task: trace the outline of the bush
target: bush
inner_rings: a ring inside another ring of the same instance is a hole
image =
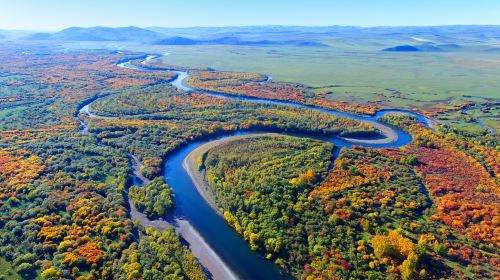
[[[130,198],[138,210],[144,213],[148,218],[153,219],[165,216],[174,206],[173,199],[173,193],[172,189],[167,186],[164,182],[162,177],[156,177],[155,179],[145,186],[139,187],[131,187],[129,192]]]
[[[401,158],[400,161],[400,163],[410,165],[415,165],[419,163],[419,161],[417,157],[413,155],[409,155],[411,156],[406,156]]]
[[[35,269],[34,265],[27,263],[21,263],[16,269],[18,273],[24,276],[28,276],[34,273]]]

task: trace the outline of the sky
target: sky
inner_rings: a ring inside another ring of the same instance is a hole
[[[500,0],[220,0],[214,1],[206,0],[47,0],[0,0],[0,29],[47,30],[58,30],[73,26],[108,26],[112,27],[129,26],[149,27],[154,26],[171,27],[214,26],[275,25],[293,25],[316,26],[341,25],[366,26],[414,26],[479,24],[500,25]]]

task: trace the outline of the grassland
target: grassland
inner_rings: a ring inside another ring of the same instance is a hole
[[[475,52],[427,53],[387,53],[374,50],[354,52],[333,48],[259,47],[225,46],[171,46],[169,50],[172,54],[163,58],[166,63],[191,67],[210,67],[220,70],[265,73],[273,77],[274,81],[297,82],[312,87],[318,92],[328,92],[327,99],[340,100],[356,103],[377,102],[381,107],[415,109],[427,109],[441,106],[449,108],[467,102],[479,104],[499,101],[500,83],[500,59],[495,55]],[[465,116],[455,108],[444,120],[472,131],[477,130],[481,124],[499,130],[500,124],[492,113],[470,111],[470,116]],[[483,118],[483,122],[475,122]]]
[[[335,92],[338,97],[364,94],[358,98],[370,99],[369,95],[375,93],[390,94],[386,89],[396,90],[412,98],[427,101],[441,100],[451,97],[466,95],[496,98],[500,89],[500,82],[497,78],[500,74],[500,58],[497,53],[475,52],[442,52],[398,53],[380,52],[381,47],[366,49],[335,47],[308,47],[272,46],[264,47],[207,45],[197,46],[156,46],[107,44],[108,48],[117,47],[146,52],[171,53],[163,58],[166,63],[191,67],[209,67],[219,70],[263,73],[271,75],[276,81],[296,82],[315,87],[337,86]]]
[[[17,274],[17,273],[14,268],[10,265],[11,264],[4,259],[5,258],[0,258],[0,279],[5,280],[18,280],[22,278]]]
[[[460,104],[471,102],[476,104],[499,103],[500,81],[500,57],[496,51],[486,51],[484,46],[480,47],[463,43],[458,51],[426,52],[382,52],[383,48],[408,42],[402,39],[393,39],[382,41],[374,39],[323,39],[331,47],[302,47],[278,45],[266,46],[198,45],[184,46],[127,45],[112,43],[98,45],[110,49],[119,48],[152,53],[171,53],[163,58],[164,63],[189,67],[208,67],[223,71],[237,71],[269,74],[275,81],[299,83],[310,87],[318,93],[327,93],[326,98],[354,103],[375,103],[382,108],[399,108],[425,110],[434,112],[444,109],[453,111],[443,115],[445,122],[456,124],[471,131],[487,128],[500,129],[500,124],[492,113],[470,111],[470,115],[461,114]],[[96,47],[96,43],[89,43],[78,47]],[[67,44],[72,48],[76,45]]]

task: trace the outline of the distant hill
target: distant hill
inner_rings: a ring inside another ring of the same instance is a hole
[[[49,33],[35,33],[33,34],[19,38],[22,40],[46,40],[50,39],[51,34]]]
[[[0,40],[15,40],[33,33],[32,31],[20,30],[0,30]]]
[[[483,50],[482,51],[482,52],[489,53],[500,53],[500,48],[493,47],[495,48],[490,48]]]
[[[456,44],[443,44],[436,46],[443,49],[459,49],[464,48],[460,45]]]
[[[23,38],[25,40],[49,40],[72,41],[128,41],[151,42],[164,37],[162,34],[149,30],[131,26],[132,27],[121,27],[117,28],[103,27],[90,27],[86,28],[78,27],[71,27],[55,33],[50,34],[48,33],[36,33]]]
[[[5,33],[7,32],[7,31],[0,29],[0,40],[2,40],[6,38],[7,37]]]
[[[383,51],[390,52],[417,52],[421,50],[417,48],[417,47],[409,45],[399,45],[401,46],[390,47],[392,48],[387,48],[383,49]]]
[[[500,44],[500,26],[446,26],[412,27],[380,27],[330,26],[317,27],[311,26],[259,26],[168,28],[158,27],[142,28],[130,26],[117,28],[103,27],[74,27],[53,33],[35,33],[31,31],[5,31],[0,33],[6,37],[2,40],[48,40],[71,41],[125,41],[164,45],[230,45],[253,46],[277,46],[281,45],[301,47],[323,47],[371,49],[375,51],[381,50],[391,52],[435,52],[439,51],[454,52],[475,50]]]
[[[177,36],[173,37],[156,41],[155,44],[162,45],[231,45],[254,46],[279,45],[291,45],[301,47],[319,47],[319,46],[323,47],[328,46],[319,42],[312,41],[294,40],[286,40],[282,41],[276,40],[242,40],[237,37],[223,37],[214,39],[198,40],[191,39],[183,37]]]
[[[425,43],[427,44],[415,45],[417,46],[411,45],[401,45],[384,49],[381,51],[392,52],[436,52],[443,51],[443,48],[441,48],[431,43]],[[455,48],[449,47],[451,48],[446,48],[449,49],[457,49]]]
[[[166,28],[168,27],[149,27],[148,29],[165,35],[169,37],[176,36],[194,38],[210,38],[230,36],[236,36],[240,38],[248,37],[265,36],[271,37],[277,35],[287,34],[290,38],[294,36],[305,36],[330,35],[343,36],[347,35],[366,38],[366,36],[373,37],[382,36],[382,37],[407,35],[420,37],[420,36],[433,38],[434,35],[454,37],[458,35],[462,36],[467,35],[476,36],[480,34],[490,37],[496,37],[500,36],[500,26],[476,25],[452,26],[420,26],[414,27],[410,26],[392,27],[368,27],[346,26],[286,26],[271,25],[267,26],[211,27]]]
[[[432,44],[424,44],[422,45],[416,46],[416,47],[419,51],[434,52],[438,51],[442,51],[442,49]]]
[[[164,45],[193,45],[197,44],[198,41],[187,38],[181,37],[175,36],[177,37],[173,37],[159,40],[155,42],[155,44]]]
[[[150,30],[131,26],[131,27],[112,28],[108,27],[91,27],[87,28],[77,27],[71,27],[55,33],[35,33],[19,38],[22,40],[46,40],[69,41],[126,41],[141,42],[150,44],[165,45],[232,45],[255,46],[278,45],[289,45],[301,47],[322,46],[328,46],[319,42],[310,40],[270,40],[264,39],[244,40],[239,37],[234,36],[212,37],[204,39],[193,39],[181,36],[174,36],[168,37],[164,34]]]

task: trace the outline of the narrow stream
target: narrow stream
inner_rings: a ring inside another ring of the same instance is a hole
[[[287,279],[291,277],[281,273],[275,265],[250,250],[248,245],[201,196],[182,164],[187,155],[200,146],[211,141],[237,135],[250,134],[255,132],[235,132],[205,140],[190,143],[168,158],[165,164],[164,178],[175,194],[175,208],[172,216],[166,220],[148,221],[137,213],[132,214],[143,223],[161,228],[173,225],[178,233],[188,242],[193,252],[214,279]],[[291,102],[270,100],[229,95],[220,93],[206,92],[195,90],[183,83],[189,76],[188,72],[174,71],[179,75],[170,83],[179,89],[225,98],[261,103],[282,105],[305,108],[329,114],[368,122],[392,135],[396,139],[388,140],[385,136],[363,139],[352,139],[337,137],[322,137],[321,139],[335,144],[336,148],[335,156],[342,147],[350,147],[354,145],[358,145],[378,148],[385,147],[395,147],[408,144],[412,140],[409,134],[400,129],[379,122],[377,118],[386,114],[399,113],[411,114],[417,116],[419,121],[429,126],[428,118],[402,110],[385,110],[377,112],[375,116],[360,116]],[[118,64],[118,66],[135,70],[146,71],[150,70],[133,65],[129,61]],[[90,112],[91,102],[79,110],[90,117],[103,118]],[[82,124],[82,133],[88,134],[87,127],[83,120],[79,119]],[[157,56],[148,56],[141,64],[145,64]],[[134,182],[140,184],[135,177]]]

